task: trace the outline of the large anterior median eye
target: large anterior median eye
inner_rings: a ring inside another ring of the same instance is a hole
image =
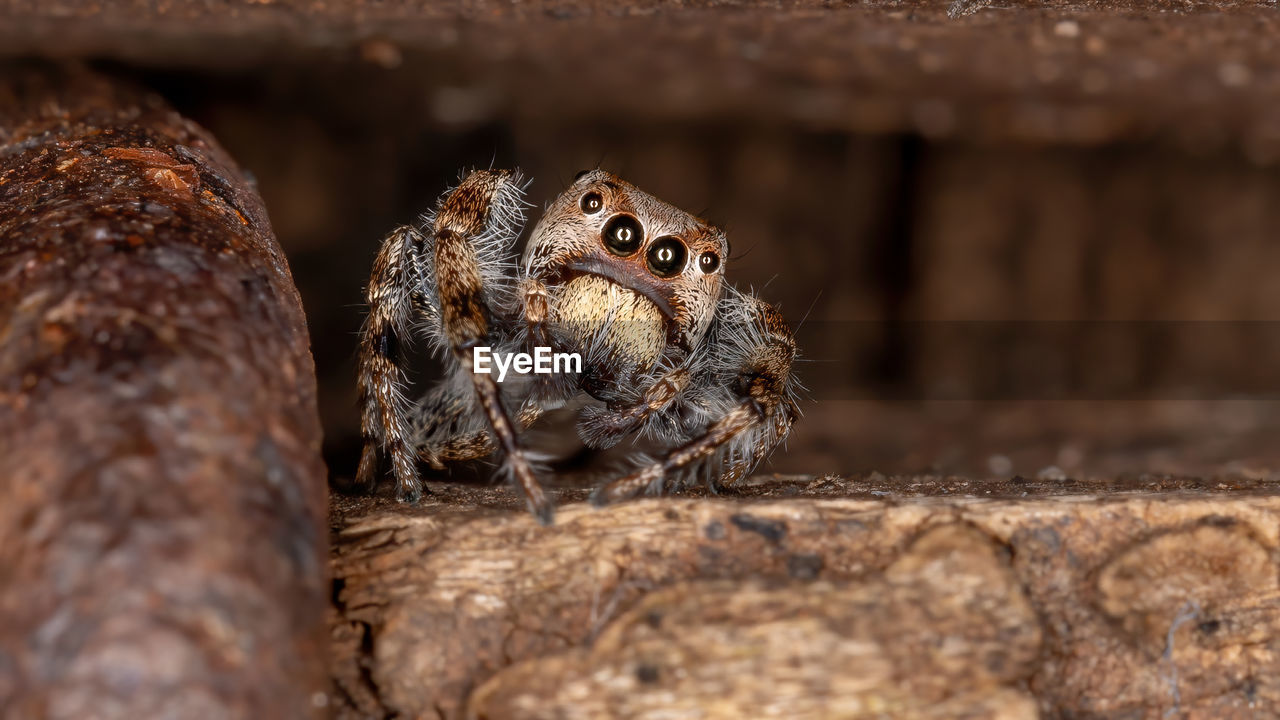
[[[685,246],[681,241],[673,237],[664,237],[654,242],[647,252],[647,261],[650,271],[658,277],[667,278],[678,274],[683,268],[687,253]]]
[[[625,256],[633,254],[642,244],[643,232],[639,222],[633,217],[626,215],[618,215],[610,220],[606,226],[603,235],[603,241],[609,251],[616,255]]]

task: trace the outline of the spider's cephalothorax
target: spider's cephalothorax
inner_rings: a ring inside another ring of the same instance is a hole
[[[660,460],[644,459],[634,472],[600,486],[594,498],[602,503],[701,479],[713,487],[738,481],[785,439],[797,415],[792,367],[796,349],[792,333],[776,308],[723,282],[728,245],[722,231],[600,170],[582,173],[550,206],[535,227],[517,264],[514,248],[523,220],[522,180],[517,172],[477,170],[446,194],[418,227],[400,227],[383,242],[368,289],[369,317],[361,337],[359,377],[365,444],[357,479],[368,486],[376,482],[379,448],[389,454],[401,500],[415,501],[422,492],[415,463],[420,460],[439,470],[448,462],[480,458],[498,452],[537,518],[549,523],[553,509],[517,436],[541,415],[584,394],[598,401],[585,406],[578,423],[579,434],[590,447],[609,447],[631,433],[645,433],[670,448]],[[416,403],[405,398],[397,348],[415,332],[425,336],[447,362],[447,377]],[[516,353],[577,353],[582,371],[497,375],[476,364],[478,347],[494,357]]]

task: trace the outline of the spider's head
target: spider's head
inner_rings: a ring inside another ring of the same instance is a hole
[[[553,289],[553,323],[581,348],[600,348],[646,366],[653,363],[668,345],[694,348],[710,326],[721,291],[728,244],[723,231],[650,195],[602,170],[581,172],[573,184],[554,200],[534,229],[522,260],[527,273],[542,279]]]

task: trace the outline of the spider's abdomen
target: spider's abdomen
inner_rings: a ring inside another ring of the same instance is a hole
[[[666,321],[658,307],[643,295],[596,275],[585,274],[574,278],[561,287],[551,313],[553,323],[568,342],[589,358],[619,358],[645,369],[654,365],[666,345]]]

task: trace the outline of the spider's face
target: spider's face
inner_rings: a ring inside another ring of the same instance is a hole
[[[646,366],[652,363],[670,343],[692,349],[710,326],[721,290],[728,243],[721,230],[642,191],[602,170],[583,172],[573,184],[552,203],[532,233],[523,261],[527,273],[545,280],[554,296],[553,321],[583,349],[603,347],[610,355],[620,355]]]

